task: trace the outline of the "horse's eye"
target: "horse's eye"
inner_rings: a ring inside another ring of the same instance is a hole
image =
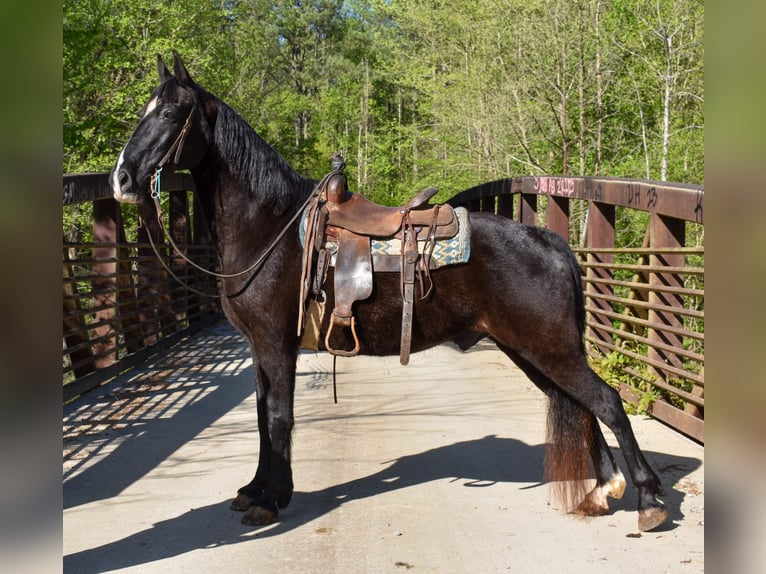
[[[167,120],[172,118],[172,110],[168,108],[164,108],[160,113],[160,118],[164,120]]]

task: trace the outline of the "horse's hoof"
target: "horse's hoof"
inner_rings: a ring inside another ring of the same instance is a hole
[[[588,496],[570,513],[573,514],[583,516],[592,516],[590,517],[602,516],[608,513],[609,509],[608,504],[597,501],[592,497]]]
[[[277,519],[279,513],[257,506],[253,506],[246,511],[241,520],[242,524],[253,526],[265,526],[274,523]]]
[[[652,507],[639,511],[639,517],[638,526],[640,531],[644,532],[653,530],[665,522],[668,515],[668,510],[663,504],[662,506]]]
[[[231,509],[237,511],[246,511],[252,506],[253,502],[253,498],[239,492],[232,502],[230,506]]]
[[[291,500],[292,496],[292,491],[290,491],[290,492],[279,497],[278,497],[277,501],[277,505],[279,509],[283,509],[287,507],[289,504]]]
[[[572,512],[575,514],[586,516],[603,516],[609,512],[608,497],[619,499],[623,496],[626,486],[626,482],[621,472],[618,471],[609,481],[600,486],[596,486],[589,492],[581,503]]]

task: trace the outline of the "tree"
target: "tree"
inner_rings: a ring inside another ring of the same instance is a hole
[[[703,32],[704,4],[698,0],[658,0],[648,3],[631,0],[614,1],[613,23],[613,41],[627,64],[624,70],[623,99],[630,102],[628,93],[632,92],[640,114],[640,125],[643,136],[645,164],[654,167],[647,176],[662,180],[701,181],[702,176],[703,94],[702,78],[703,62]],[[694,149],[695,160],[690,162],[689,149]],[[617,30],[634,30],[629,34],[617,33]]]
[[[231,22],[227,5],[198,0],[178,0],[171,2],[144,0],[116,3],[105,0],[65,0],[63,24],[64,48],[63,52],[64,102],[64,172],[109,170],[114,161],[116,152],[134,127],[138,112],[157,83],[155,60],[158,54],[169,55],[172,49],[178,50],[212,90],[227,91],[229,75],[223,72],[231,67],[231,57],[226,38]]]
[[[136,121],[136,114],[156,84],[154,57],[177,48],[202,84],[231,105],[302,174],[318,177],[327,171],[332,153],[339,150],[346,156],[350,181],[361,191],[383,203],[400,203],[418,189],[432,184],[442,189],[440,200],[483,181],[524,174],[598,174],[698,182],[703,181],[703,4],[698,0],[491,0],[425,0],[419,3],[385,0],[246,0],[215,2],[204,0],[132,0],[116,5],[105,0],[64,1],[64,171],[107,170]]]

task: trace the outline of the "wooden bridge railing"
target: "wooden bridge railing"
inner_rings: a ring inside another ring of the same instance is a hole
[[[678,184],[585,177],[555,177],[529,176],[499,180],[474,187],[452,198],[449,203],[478,211],[489,211],[527,223],[546,226],[569,240],[581,263],[586,299],[587,322],[586,343],[603,377],[619,388],[623,398],[647,409],[652,415],[704,443],[704,306],[703,187]],[[157,225],[139,229],[129,242],[125,233],[135,231],[135,208],[118,204],[111,196],[105,173],[64,175],[64,210],[92,208],[92,241],[63,241],[63,355],[64,400],[71,400],[199,327],[221,318],[218,300],[198,295],[178,285],[159,264],[149,244],[149,232],[174,273],[203,293],[217,293],[216,280],[193,269],[169,250]],[[209,268],[217,262],[206,227],[194,207],[192,178],[181,173],[162,177],[169,232],[191,258]],[[633,237],[640,245],[615,243],[626,235]]]
[[[68,241],[65,236],[63,244],[63,397],[65,402],[93,388],[199,328],[220,318],[220,309],[217,299],[198,294],[180,286],[159,263],[149,241],[149,233],[173,273],[202,293],[217,293],[216,281],[208,275],[199,272],[169,250],[156,221],[148,223],[149,229],[137,226],[134,206],[119,205],[112,197],[105,173],[64,175],[63,185],[65,213],[83,209],[92,210],[92,241]],[[162,178],[162,190],[167,198],[168,228],[174,240],[190,259],[206,267],[213,267],[217,261],[210,243],[207,229],[189,200],[194,183],[189,175],[172,174]],[[132,240],[126,241],[126,228],[137,236]]]
[[[526,223],[548,227],[569,241],[580,261],[586,300],[586,340],[588,351],[601,375],[619,389],[623,399],[643,407],[655,417],[704,443],[704,304],[703,187],[682,184],[605,178],[529,176],[498,180],[469,189],[449,200],[452,205],[462,205],[473,211],[493,212]],[[640,240],[640,245],[624,244],[625,236]]]

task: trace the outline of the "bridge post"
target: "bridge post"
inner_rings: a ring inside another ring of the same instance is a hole
[[[169,292],[169,278],[158,260],[151,246],[138,247],[138,284],[137,288],[141,311],[140,316],[144,331],[144,345],[147,346],[158,342],[163,336],[171,333],[172,309]],[[145,211],[141,215],[145,224],[138,228],[138,244],[150,244],[149,234],[161,257],[166,260],[167,255],[162,234],[153,204],[143,204],[139,207]]]
[[[184,255],[188,256],[188,250],[186,246],[190,243],[191,231],[189,219],[188,200],[186,190],[170,190],[169,195],[169,207],[168,211],[169,223],[169,234]],[[183,320],[183,310],[190,306],[186,302],[187,297],[190,302],[195,296],[171,277],[167,279],[171,282],[169,289],[174,312],[177,320]],[[170,266],[175,274],[185,282],[189,283],[189,267],[184,258],[172,250]]]
[[[612,285],[599,281],[613,281],[613,273],[614,253],[608,253],[588,252],[587,259],[588,266],[586,273],[586,298],[589,304],[586,316],[587,330],[590,339],[594,341],[597,349],[604,354],[608,354],[610,350],[608,346],[598,345],[599,341],[612,345],[612,337],[608,330],[599,328],[600,324],[607,328],[612,328],[611,320],[599,311],[613,312],[612,302],[603,297],[610,297],[614,294]],[[587,228],[587,245],[588,249],[603,248],[610,249],[614,247],[615,237],[615,205],[590,201]],[[592,264],[606,264],[605,266],[593,267]]]
[[[514,219],[514,196],[511,194],[504,194],[499,196],[498,195],[497,210],[497,215],[505,217],[509,219]]]
[[[178,246],[182,247],[190,243],[191,231],[189,224],[189,217],[187,193],[185,190],[173,190],[169,192],[169,233]],[[182,266],[186,263],[182,257],[173,251],[171,259],[173,267]],[[186,249],[182,249],[186,256]]]
[[[119,204],[112,198],[98,200],[93,202],[93,222],[92,226],[94,245],[92,252],[94,262],[92,283],[93,289],[94,324],[92,350],[94,357],[94,365],[96,369],[103,368],[117,361],[116,347],[118,330],[115,325],[117,292],[117,245],[121,226],[121,214]]]
[[[680,268],[684,267],[685,257],[684,253],[662,252],[662,248],[676,248],[685,246],[685,221],[653,213],[650,219],[650,246],[655,250],[650,257],[652,270],[649,275],[649,302],[652,306],[649,311],[649,321],[652,325],[649,330],[648,338],[652,343],[648,350],[648,358],[679,368],[683,368],[683,362],[679,356],[663,347],[683,348],[683,339],[681,335],[665,330],[664,326],[674,329],[683,329],[683,319],[681,314],[674,312],[673,308],[683,311],[684,297],[671,291],[684,287],[683,275],[674,271],[668,272],[654,271],[663,267]],[[663,381],[670,374],[663,372],[661,368],[650,367]]]
[[[490,213],[494,214],[496,211],[495,207],[496,201],[496,196],[483,196],[480,201],[480,212]]]
[[[536,225],[537,205],[537,195],[532,193],[520,193],[519,212],[519,221],[527,225]]]
[[[548,202],[546,210],[546,228],[556,233],[568,242],[569,240],[569,198],[551,195],[548,198]]]
[[[193,215],[191,223],[192,235],[192,242],[195,247],[209,247],[212,243],[212,238],[210,234],[210,230],[205,220],[205,213],[200,203],[197,193],[193,194]],[[190,324],[198,321],[202,319],[206,316],[215,314],[218,310],[210,298],[197,298],[198,304],[194,308],[197,312],[189,320]],[[198,256],[191,258],[197,263],[206,269],[213,269],[216,263],[210,253],[211,249],[198,249]],[[199,272],[193,271],[195,279],[189,284],[197,286],[198,277],[203,283],[205,279]],[[212,289],[208,287],[205,292]]]

